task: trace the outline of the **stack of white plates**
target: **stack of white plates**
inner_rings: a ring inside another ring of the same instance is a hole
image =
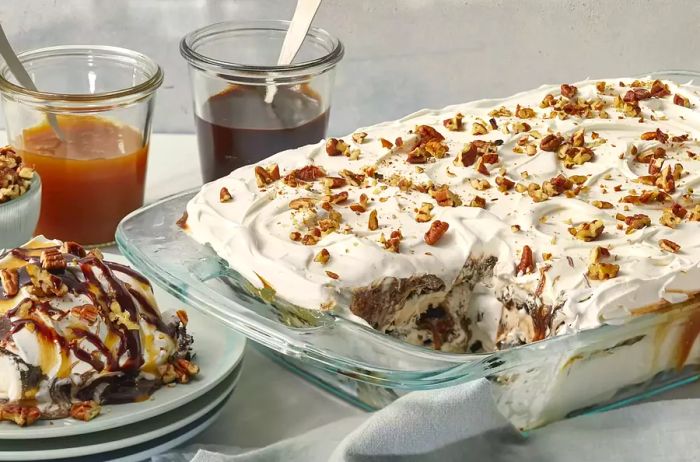
[[[141,461],[185,443],[214,423],[234,390],[238,380],[246,338],[185,306],[189,316],[188,330],[194,337],[195,362],[200,366],[200,375],[188,384],[162,388],[145,402],[104,406],[100,416],[89,422],[82,422],[71,419],[40,421],[29,427],[22,428],[6,422],[0,422],[0,461],[34,460],[85,461]],[[158,288],[153,288],[161,311],[184,308],[176,299]],[[104,255],[108,260],[126,263],[123,257],[115,255]]]

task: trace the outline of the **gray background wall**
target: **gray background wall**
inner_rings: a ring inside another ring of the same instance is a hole
[[[337,76],[330,132],[343,135],[358,126],[395,118],[423,107],[436,107],[486,96],[503,96],[541,84],[578,80],[587,77],[632,75],[658,69],[700,69],[699,47],[700,3],[696,0],[560,0],[325,0],[314,23],[340,36],[348,49]],[[135,49],[149,55],[162,65],[167,75],[159,96],[154,124],[156,132],[193,132],[188,79],[185,65],[178,52],[178,41],[184,34],[203,25],[227,19],[290,18],[296,2],[291,0],[5,0],[0,3],[0,20],[18,50],[58,44],[75,43],[111,44]]]

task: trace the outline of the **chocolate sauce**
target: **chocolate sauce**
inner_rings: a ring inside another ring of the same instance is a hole
[[[272,103],[268,104],[264,101],[265,87],[236,85],[208,99],[196,118],[197,134],[202,172],[204,181],[208,182],[229,174],[233,170],[239,167],[257,162],[273,154],[286,150],[317,142],[325,136],[329,113],[323,107],[318,95],[304,85],[299,88],[279,87]]]

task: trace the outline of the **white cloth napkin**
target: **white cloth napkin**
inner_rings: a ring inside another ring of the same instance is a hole
[[[445,389],[411,393],[399,399],[384,409],[368,415],[341,420],[264,448],[252,449],[217,447],[190,447],[153,458],[154,462],[266,462],[271,461],[308,462],[397,462],[430,461],[451,462],[488,461],[593,462],[654,461],[675,462],[700,460],[700,399],[685,399],[644,403],[612,411],[584,416],[562,421],[523,435],[514,429],[498,412],[491,396],[488,382],[481,380]]]

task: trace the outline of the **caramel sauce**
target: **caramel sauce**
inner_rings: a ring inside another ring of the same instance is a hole
[[[65,136],[65,142],[58,139],[52,128],[46,122],[23,131],[22,139],[16,144],[23,147],[17,150],[27,165],[35,168],[41,177],[43,186],[41,214],[36,232],[48,237],[80,242],[86,245],[113,242],[116,226],[122,217],[143,205],[148,146],[139,132],[128,126],[118,125],[110,120],[93,116],[58,116],[58,122]]]

